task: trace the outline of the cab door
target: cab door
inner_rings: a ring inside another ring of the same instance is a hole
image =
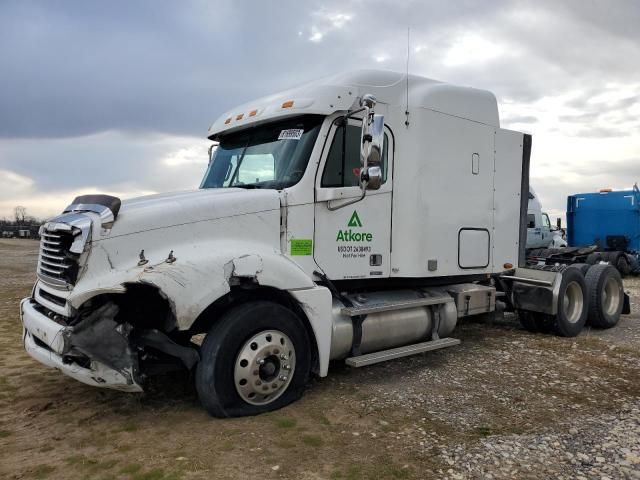
[[[315,225],[314,234],[314,258],[316,263],[331,280],[390,277],[392,176],[393,146],[391,133],[385,126],[385,139],[382,164],[383,182],[379,190],[367,190],[364,199],[349,205],[342,206],[352,200],[361,197],[362,193],[359,182],[360,163],[361,120],[351,120],[345,125],[334,124],[329,133],[316,179]]]
[[[537,214],[533,213],[528,213],[527,218],[527,239],[526,248],[540,248],[543,246],[542,237],[542,232],[540,227],[538,224]]]

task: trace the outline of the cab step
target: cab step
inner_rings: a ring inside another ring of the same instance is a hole
[[[395,348],[347,358],[344,362],[350,366],[356,368],[362,367],[394,359],[443,348],[459,345],[462,342],[458,339],[452,338],[444,338]]]
[[[399,310],[424,306],[444,304],[455,301],[450,295],[443,295],[441,296],[437,296],[413,299],[409,300],[403,300],[388,302],[379,302],[359,305],[352,307],[344,307],[340,310],[342,314],[350,317],[388,311]]]

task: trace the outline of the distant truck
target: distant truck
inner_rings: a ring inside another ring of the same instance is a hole
[[[567,246],[567,242],[562,237],[560,229],[551,223],[548,214],[542,211],[542,206],[533,189],[530,186],[528,197],[527,224],[527,232],[526,249],[541,248],[550,248]]]
[[[524,268],[531,135],[500,128],[497,101],[492,93],[393,72],[367,70],[330,77],[243,104],[220,116],[209,129],[209,139],[217,142],[199,190],[161,194],[122,201],[109,195],[78,196],[61,214],[42,225],[36,286],[20,305],[25,349],[35,359],[89,385],[139,393],[150,374],[169,368],[192,370],[199,398],[210,414],[221,417],[249,415],[274,410],[300,398],[311,375],[327,376],[331,360],[358,367],[459,344],[452,336],[459,318],[494,312],[501,305],[517,312],[525,329],[577,336],[587,323],[602,328],[612,327],[629,308],[619,273],[609,265],[596,265],[587,270],[541,266]]]
[[[533,192],[529,192],[528,230],[527,241],[527,260],[530,265],[537,264],[556,265],[609,263],[623,275],[639,272],[638,257],[640,253],[640,192],[636,184],[632,190],[624,191],[614,191],[607,189],[592,193],[570,195],[567,200],[567,242],[561,239],[559,227],[552,226],[546,214],[542,212],[540,203]],[[555,234],[552,242],[548,242],[549,236]]]
[[[608,261],[614,265],[624,274],[637,269],[638,257],[640,253],[640,191],[636,183],[631,190],[615,191],[604,189],[597,192],[570,195],[567,200],[567,222],[568,242],[570,246],[579,247],[593,245],[597,246],[603,260]]]

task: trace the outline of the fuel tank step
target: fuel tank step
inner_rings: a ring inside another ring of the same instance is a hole
[[[350,317],[374,313],[412,308],[423,306],[443,304],[454,301],[452,297],[448,295],[443,295],[441,296],[437,296],[421,298],[394,301],[390,302],[380,302],[372,303],[351,307],[345,307],[341,309],[341,313]]]
[[[405,346],[366,354],[354,357],[350,357],[345,360],[346,364],[352,367],[357,368],[366,366],[398,358],[457,345],[461,343],[460,339],[450,338],[441,338],[443,339],[434,340]]]

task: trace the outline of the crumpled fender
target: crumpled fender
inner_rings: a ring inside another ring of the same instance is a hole
[[[293,261],[276,250],[256,248],[253,254],[246,243],[234,249],[229,249],[229,242],[221,243],[208,242],[204,245],[192,245],[189,250],[176,249],[174,253],[176,260],[167,264],[165,251],[163,260],[152,262],[153,252],[144,253],[149,259],[148,264],[138,265],[138,258],[129,258],[127,269],[119,269],[118,265],[125,262],[99,244],[94,246],[88,263],[90,267],[76,286],[68,300],[72,307],[77,308],[94,296],[106,293],[125,293],[127,283],[142,283],[154,286],[168,299],[180,330],[187,330],[203,311],[212,303],[229,292],[234,279],[248,279],[262,286],[267,286],[283,290],[293,290],[313,288],[316,284]],[[206,248],[209,254],[202,254]]]

